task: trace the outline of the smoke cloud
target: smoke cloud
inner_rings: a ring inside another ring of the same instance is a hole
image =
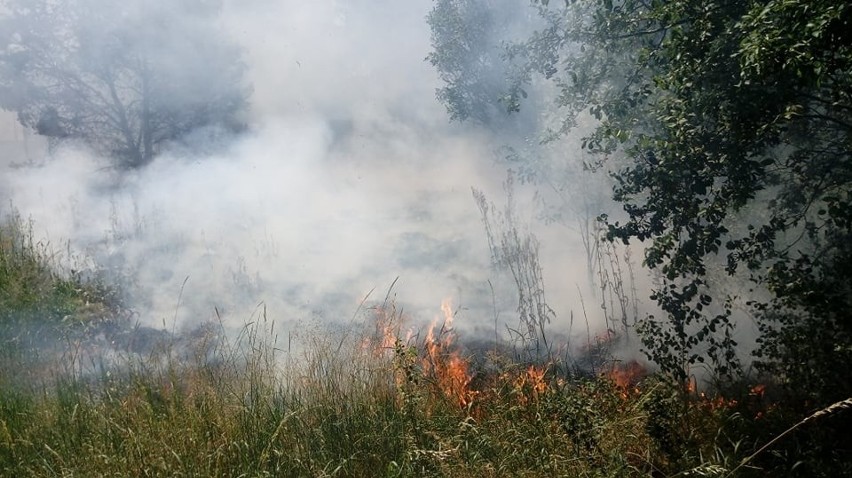
[[[431,1],[318,1],[227,0],[223,5],[222,26],[242,48],[252,89],[247,131],[210,154],[204,134],[158,156],[150,165],[132,172],[114,172],[108,161],[81,147],[65,147],[27,167],[5,167],[0,192],[23,215],[33,219],[36,235],[61,248],[67,241],[78,263],[96,264],[124,283],[141,325],[183,328],[215,317],[214,306],[229,326],[240,327],[262,301],[271,317],[285,325],[315,319],[330,324],[346,324],[372,289],[370,300],[380,301],[398,276],[393,292],[410,315],[427,321],[438,315],[441,301],[447,297],[462,308],[457,327],[492,331],[518,322],[512,280],[492,269],[489,249],[479,210],[470,195],[473,186],[499,205],[505,201],[506,165],[496,160],[502,140],[468,125],[450,124],[443,107],[435,99],[438,77],[424,58],[430,49],[429,28],[425,20]],[[538,220],[533,187],[516,191],[519,217],[541,238],[541,261],[549,301],[557,315],[554,329],[567,334],[572,310],[581,321],[580,294],[589,294],[585,253],[578,233],[561,227],[547,227]],[[602,326],[593,295],[585,295],[592,331]],[[585,334],[585,324],[573,332]]]

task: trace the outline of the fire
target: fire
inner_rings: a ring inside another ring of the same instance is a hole
[[[641,364],[635,360],[631,360],[625,363],[618,363],[613,365],[612,369],[604,374],[608,378],[620,389],[625,399],[631,392],[638,392],[638,384],[648,373],[646,368]]]
[[[537,395],[544,393],[547,388],[547,383],[545,379],[546,368],[539,368],[531,365],[527,370],[526,374],[532,387],[533,392]]]
[[[695,377],[693,376],[694,377],[689,377],[689,378],[686,385],[686,390],[689,395],[694,394],[697,390],[697,381]]]
[[[447,397],[458,401],[459,405],[465,407],[472,403],[475,393],[470,388],[472,377],[469,371],[469,362],[452,346],[456,336],[452,329],[452,324],[454,317],[450,301],[445,299],[440,307],[443,313],[443,321],[436,333],[438,323],[437,319],[429,329],[424,342],[424,354],[422,358],[422,367],[425,376],[433,381],[441,392]]]
[[[429,328],[421,348],[416,348],[412,345],[414,333],[409,330],[404,340],[400,333],[402,318],[395,308],[379,307],[375,309],[375,328],[370,336],[363,342],[363,347],[375,357],[393,357],[395,370],[394,374],[397,387],[419,383],[418,377],[423,377],[426,383],[432,383],[440,393],[466,407],[470,405],[478,392],[471,390],[472,377],[468,360],[461,355],[455,345],[456,335],[452,328],[454,315],[450,300],[443,300],[441,307],[443,317],[435,320]],[[418,349],[418,353],[412,356],[407,353]]]
[[[537,401],[548,389],[548,384],[545,377],[547,371],[547,367],[538,367],[534,365],[530,365],[524,372],[518,374],[514,381],[514,391],[519,394],[519,401],[521,405],[526,405],[530,400]]]
[[[375,333],[379,340],[375,347],[380,351],[391,349],[396,345],[398,339],[397,326],[384,308],[382,308],[377,310],[376,328]]]
[[[378,306],[373,309],[374,329],[371,334],[364,338],[362,342],[362,349],[368,351],[375,357],[387,357],[393,354],[396,347],[401,344],[408,344],[413,336],[413,332],[409,329],[404,338],[401,335],[401,331],[404,321],[402,314],[397,310],[395,304]]]

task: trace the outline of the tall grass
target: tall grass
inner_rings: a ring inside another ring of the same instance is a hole
[[[567,365],[550,361],[513,363],[510,357],[497,357],[495,366],[477,370],[474,361],[442,336],[446,329],[432,336],[438,345],[400,335],[400,314],[391,302],[369,310],[367,326],[337,333],[321,330],[299,332],[297,348],[279,345],[273,323],[261,307],[235,337],[226,335],[221,324],[210,324],[191,341],[169,342],[145,355],[126,354],[124,360],[86,364],[87,356],[72,352],[80,341],[60,341],[71,353],[47,355],[39,359],[42,381],[26,373],[39,349],[37,341],[30,349],[10,347],[21,324],[29,320],[61,325],[88,307],[106,307],[90,284],[54,273],[44,249],[13,234],[7,225],[0,237],[0,277],[4,286],[0,312],[0,328],[4,330],[0,352],[0,476],[352,476],[567,476],[590,477],[655,476],[780,476],[791,471],[792,462],[774,459],[777,444],[756,429],[783,431],[790,425],[758,393],[730,399],[687,391],[659,376],[625,382],[619,374],[569,375]],[[462,366],[463,380],[449,372],[452,366]],[[824,470],[843,470],[842,465],[817,469]]]
[[[60,262],[67,266],[73,262],[68,250],[58,253],[51,243],[35,240],[31,225],[13,210],[0,225],[0,387],[12,387],[46,381],[54,369],[45,366],[59,357],[63,360],[79,351],[70,345],[108,323],[116,323],[122,315],[117,309],[117,292],[98,280],[84,281],[79,273],[62,266]]]
[[[177,359],[173,352],[104,369],[97,375],[58,376],[54,386],[31,392],[0,391],[0,474],[11,476],[647,476],[674,466],[649,432],[649,404],[657,392],[626,390],[605,379],[569,379],[552,375],[544,365],[537,367],[508,366],[499,373],[481,379],[468,404],[462,405],[424,371],[420,346],[398,339],[387,349],[357,334],[344,338],[312,333],[303,352],[294,357],[276,347],[270,323],[262,312],[232,341],[199,341],[191,360]]]
[[[39,319],[43,322],[58,322],[81,305],[82,296],[77,293],[77,284],[58,275],[53,266],[53,255],[48,245],[43,243],[34,241],[30,224],[23,221],[17,214],[13,214],[6,223],[0,225],[0,312],[3,323],[7,325],[11,323],[22,324]]]

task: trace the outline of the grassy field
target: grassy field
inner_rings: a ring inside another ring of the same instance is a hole
[[[771,387],[742,382],[721,390],[696,391],[645,372],[634,364],[603,361],[595,371],[579,370],[560,360],[521,362],[505,351],[465,352],[447,320],[432,331],[403,338],[399,316],[391,302],[371,309],[362,328],[334,333],[320,330],[303,334],[299,352],[279,349],[271,322],[261,309],[236,336],[225,337],[220,324],[210,324],[188,341],[164,340],[145,354],[123,354],[104,362],[85,350],[91,336],[103,333],[104,322],[121,311],[108,288],[55,272],[48,247],[33,243],[21,220],[0,227],[0,326],[3,342],[0,352],[0,476],[247,476],[549,476],[606,477],[637,476],[843,476],[851,467],[829,447],[815,447],[834,415],[846,413],[843,403],[804,423],[798,423],[815,410],[801,409],[770,397]]]

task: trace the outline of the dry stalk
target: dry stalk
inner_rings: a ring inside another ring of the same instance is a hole
[[[789,434],[801,426],[806,424],[819,418],[825,417],[847,409],[852,409],[852,396],[815,412],[789,428],[771,440],[751,455],[742,460],[739,465],[730,471],[726,476],[726,478],[731,476],[739,469],[745,465],[758,455]]]

